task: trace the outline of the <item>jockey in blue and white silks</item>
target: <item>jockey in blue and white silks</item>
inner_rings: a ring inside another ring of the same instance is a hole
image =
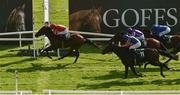
[[[164,35],[170,33],[171,30],[170,27],[169,27],[165,25],[153,25],[152,27],[153,35],[156,36],[160,37],[160,38]]]
[[[142,44],[142,46],[146,46],[147,44],[146,40],[145,42],[145,37],[143,33],[144,32],[142,32],[139,30],[131,28],[129,28],[127,29],[128,33],[129,36],[133,36],[140,40],[140,41]]]
[[[133,36],[140,40],[144,40],[145,38],[143,33],[139,30],[131,28],[129,28],[127,29],[128,33],[129,36]]]
[[[127,41],[125,45],[121,46],[124,47],[129,47],[129,49],[136,49],[140,47],[141,47],[141,43],[137,38],[133,36],[123,35],[122,38],[123,39],[126,41]]]

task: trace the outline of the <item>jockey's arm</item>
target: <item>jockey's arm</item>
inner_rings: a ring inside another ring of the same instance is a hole
[[[128,47],[132,45],[130,42],[131,41],[128,41],[124,44],[120,46],[123,47]]]

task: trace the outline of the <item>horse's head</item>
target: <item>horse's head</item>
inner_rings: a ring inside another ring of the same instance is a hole
[[[125,41],[126,40],[122,39],[123,34],[124,35],[126,34],[122,32],[118,32],[116,33],[115,34],[109,42],[110,43],[114,42],[116,44],[120,43],[118,42],[120,41],[122,45]]]
[[[44,26],[39,30],[38,31],[35,35],[35,37],[40,37],[38,36],[46,35],[46,36],[50,34],[51,31],[52,33],[52,29],[49,27]]]

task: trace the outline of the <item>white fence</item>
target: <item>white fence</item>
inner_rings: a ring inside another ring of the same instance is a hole
[[[78,31],[70,31],[70,33],[77,33],[81,34],[88,35],[100,36],[109,37],[113,37],[114,35],[113,34],[109,34],[97,33],[88,32]]]
[[[88,95],[86,94],[91,95],[164,95],[162,94],[169,95],[180,95],[180,90],[161,90],[145,91],[93,91],[77,90],[43,90],[43,93],[47,93],[49,95],[57,94],[60,95],[64,94],[69,95],[69,94],[72,95],[72,94],[79,95],[83,95],[81,94]]]
[[[21,32],[12,32],[4,33],[0,33],[0,36],[9,35],[20,35],[16,38],[0,38],[0,41],[19,41],[19,46],[21,49],[22,45],[22,41],[33,41],[33,45],[34,51],[33,50],[33,55],[35,58],[37,54],[38,55],[39,46],[35,44],[37,43],[35,43],[36,40],[38,45],[38,41],[41,39],[39,39],[34,37],[35,33],[34,31],[23,31]],[[89,32],[75,31],[70,31],[70,33],[76,33],[84,35],[88,35],[99,36],[107,37],[111,37],[114,35],[110,34],[96,33]],[[95,41],[106,41],[111,39],[109,38],[89,38],[90,40]],[[23,33],[24,34],[33,34],[33,37],[31,38],[22,38]]]
[[[21,90],[17,91],[0,91],[0,95],[21,95],[28,94],[32,94],[32,91],[28,90]]]
[[[33,57],[36,57],[36,53],[35,55],[36,51],[38,54],[38,50],[36,46],[35,41],[40,40],[40,39],[34,37],[34,33],[36,32],[32,31],[22,31],[20,32],[12,32],[4,33],[0,33],[0,36],[11,35],[20,35],[16,38],[0,38],[0,41],[19,41],[19,46],[21,49],[22,45],[22,41],[32,41],[33,42],[33,46],[34,50],[33,53]],[[22,38],[23,33],[24,34],[32,34],[32,38]]]

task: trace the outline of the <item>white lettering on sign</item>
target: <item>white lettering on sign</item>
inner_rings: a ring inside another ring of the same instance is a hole
[[[176,8],[171,8],[167,9],[163,8],[157,8],[153,9],[141,9],[137,11],[136,9],[128,9],[124,10],[121,14],[120,11],[117,9],[110,9],[106,11],[105,12],[103,15],[103,20],[104,24],[108,27],[114,28],[119,27],[120,24],[122,24],[127,27],[133,27],[137,25],[140,25],[142,27],[146,27],[148,25],[147,21],[150,21],[154,23],[155,24],[159,24],[160,21],[164,21],[166,25],[170,26],[171,27],[175,26],[176,24],[177,26],[178,21],[177,17],[174,15],[178,15],[176,14],[178,13]],[[131,19],[128,19],[128,16],[131,16],[127,14],[129,13],[133,14],[132,15],[135,19],[131,20],[134,21],[132,25],[132,23],[130,24],[127,22]],[[110,21],[108,20],[107,20],[110,15],[111,17],[111,14],[115,14],[116,16],[116,18],[112,18],[110,19],[111,23],[107,21]],[[171,23],[168,22],[169,18],[171,21]]]

